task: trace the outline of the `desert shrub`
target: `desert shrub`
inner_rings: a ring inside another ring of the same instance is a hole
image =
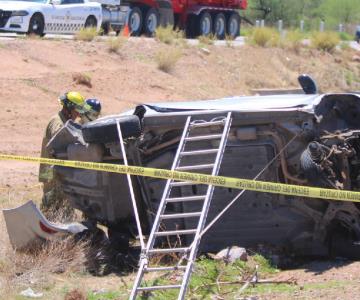
[[[155,59],[157,63],[158,69],[167,73],[170,73],[173,69],[175,65],[180,58],[182,54],[180,50],[176,48],[165,48],[167,49],[162,49],[157,52],[155,56]]]
[[[92,87],[91,78],[91,76],[85,73],[75,73],[71,75],[73,80],[76,84],[84,85],[90,88]]]
[[[311,39],[311,43],[313,47],[319,50],[325,51],[328,52],[333,52],[338,44],[340,43],[340,39],[337,33],[335,32],[327,31],[325,32],[316,32],[312,34]]]
[[[216,36],[214,34],[210,34],[206,36],[204,35],[202,35],[198,37],[199,44],[204,45],[213,45],[216,39]]]
[[[250,43],[261,47],[266,47],[270,46],[271,47],[275,47],[279,45],[280,43],[280,35],[278,31],[274,29],[266,27],[262,27],[264,28],[258,28],[254,29],[252,33],[249,37],[249,39]]]
[[[77,40],[84,41],[92,41],[98,34],[96,27],[86,27],[88,28],[83,28],[78,31],[75,35],[75,39]]]
[[[298,52],[303,45],[304,35],[304,34],[297,30],[291,30],[286,33],[285,42],[285,46],[297,52]]]
[[[155,34],[155,38],[159,41],[166,44],[170,45],[175,43],[178,40],[180,40],[184,38],[184,33],[181,31],[177,30],[173,30],[173,26],[169,25],[167,26],[160,26],[156,29]]]
[[[108,51],[112,53],[117,53],[124,45],[126,41],[126,38],[122,36],[117,36],[119,37],[114,37],[110,38],[107,42],[108,46]]]
[[[354,40],[354,36],[346,32],[339,32],[338,34],[341,41],[350,41]]]

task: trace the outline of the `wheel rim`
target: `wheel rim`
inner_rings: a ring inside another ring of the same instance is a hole
[[[231,18],[229,24],[229,33],[231,36],[235,36],[237,33],[238,23],[236,19],[235,18]]]
[[[37,32],[39,29],[39,24],[38,20],[34,20],[33,24],[32,25],[32,31]]]
[[[139,30],[141,21],[140,16],[137,12],[131,15],[130,22],[130,28],[132,32],[135,32]]]
[[[211,23],[210,18],[206,16],[206,17],[203,18],[201,24],[201,31],[202,35],[206,35],[210,34],[211,28]]]
[[[225,23],[223,18],[218,18],[215,25],[215,31],[218,36],[220,36],[224,34],[225,28]]]
[[[155,32],[157,25],[157,17],[155,13],[153,13],[149,15],[147,21],[147,27],[149,32],[151,33]]]

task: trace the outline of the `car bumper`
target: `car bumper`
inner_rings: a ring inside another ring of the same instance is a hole
[[[29,26],[30,16],[14,16],[16,17],[11,17],[7,19],[9,20],[3,20],[2,25],[4,26],[0,27],[0,32],[13,32],[26,33],[28,30]],[[5,25],[3,25],[4,24],[5,22]]]

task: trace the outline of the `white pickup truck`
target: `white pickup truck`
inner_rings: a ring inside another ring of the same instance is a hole
[[[72,34],[84,27],[96,27],[99,31],[105,21],[107,25],[112,22],[116,24],[123,25],[126,19],[127,10],[120,6],[120,0],[117,6],[116,0],[95,1],[83,0],[8,0],[6,1],[0,0],[0,31],[35,34],[42,36],[48,33],[67,33]]]

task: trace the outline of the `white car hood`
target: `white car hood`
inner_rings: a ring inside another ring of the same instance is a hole
[[[18,10],[32,10],[30,9],[38,8],[46,4],[44,3],[31,2],[23,1],[0,1],[0,9],[3,10],[15,11]]]

